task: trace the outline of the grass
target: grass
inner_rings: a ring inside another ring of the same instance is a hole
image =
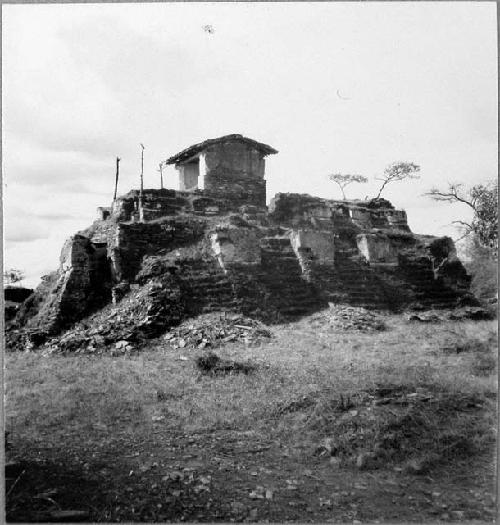
[[[307,465],[311,460],[328,466],[328,458],[338,458],[341,468],[363,467],[382,471],[395,468],[423,473],[438,468],[456,470],[456,461],[493,455],[497,383],[496,372],[496,329],[494,321],[431,324],[407,324],[401,316],[386,316],[387,331],[372,333],[338,332],[329,326],[316,326],[307,318],[297,323],[272,327],[273,339],[253,346],[233,342],[216,350],[221,359],[253,364],[256,368],[247,374],[204,375],[194,363],[206,350],[171,349],[160,339],[133,356],[57,356],[43,357],[35,353],[6,354],[6,427],[15,452],[30,461],[37,457],[79,465],[99,460],[112,468],[128,473],[131,451],[145,449],[166,458],[168,440],[201,435],[251,441],[251,445],[278,443],[281,448],[290,449],[294,461]],[[120,516],[136,520],[135,510],[112,510],[109,501],[95,501],[94,519],[102,520]],[[122,491],[131,478],[116,478],[117,491]],[[148,519],[155,520],[155,514],[148,508]],[[228,486],[220,496],[227,499]],[[119,459],[109,460],[117,450]],[[272,464],[273,457],[263,461]]]

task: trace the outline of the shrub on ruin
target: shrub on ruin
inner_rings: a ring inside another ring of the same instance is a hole
[[[351,184],[356,183],[364,183],[369,182],[367,178],[361,175],[357,174],[351,174],[333,173],[328,176],[330,180],[338,185],[342,193],[343,200],[346,200],[346,196],[344,190],[344,188]]]
[[[382,176],[375,178],[383,183],[382,184],[378,192],[376,199],[379,199],[386,186],[390,183],[400,181],[419,178],[418,172],[420,171],[420,166],[412,162],[407,162],[399,161],[393,163],[386,167]]]

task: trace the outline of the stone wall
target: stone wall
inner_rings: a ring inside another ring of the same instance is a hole
[[[215,189],[207,190],[180,191],[168,189],[148,189],[143,191],[143,218],[146,222],[170,216],[192,214],[190,215],[212,216],[238,210],[244,204],[251,201],[247,196],[252,193],[251,187],[259,186],[258,192],[262,192],[261,183],[265,181],[251,181],[247,183],[243,180],[241,185],[235,184],[232,192],[219,191]],[[117,222],[139,221],[139,192],[134,190],[116,200],[113,204],[110,220]],[[264,204],[265,208],[265,183],[264,185]],[[257,200],[263,200],[261,196]]]
[[[395,210],[389,202],[382,199],[367,201],[352,200],[348,201],[329,200],[304,194],[278,193],[271,201],[269,208],[270,217],[279,224],[287,224],[294,226],[310,223],[321,228],[333,228],[339,230],[351,229],[349,233],[375,228],[385,230],[410,231],[406,219],[406,213],[401,210]]]
[[[207,175],[207,183],[210,187],[205,190],[206,195],[216,199],[224,199],[228,204],[228,208],[232,210],[237,210],[242,205],[266,206],[266,181],[262,179],[249,179],[244,175],[238,175],[224,168],[220,168]]]
[[[41,284],[23,305],[19,312],[19,321],[24,324],[35,333],[44,334],[53,334],[70,325],[92,311],[109,302],[111,291],[110,274],[105,251],[96,248],[87,237],[77,234],[68,239],[63,246],[60,257],[60,264],[58,270],[43,280]]]
[[[179,191],[187,191],[191,190],[198,189],[199,169],[199,160],[197,159],[191,162],[187,162],[181,165],[177,168],[179,172]]]
[[[261,260],[260,239],[264,234],[256,227],[223,227],[210,234],[211,246],[215,257],[218,261],[221,268],[225,270],[235,264],[260,264]]]
[[[60,260],[60,269],[61,291],[59,301],[59,308],[61,312],[61,316],[68,321],[79,319],[88,308],[89,292],[91,288],[91,283],[92,273],[95,273],[94,249],[89,239],[83,236],[75,235],[66,242],[62,250]]]
[[[205,152],[205,162],[206,170],[204,187],[208,194],[229,200],[235,208],[247,204],[261,206],[266,206],[266,183],[264,179],[265,161],[263,153],[244,142],[235,141],[214,144],[208,147]]]
[[[398,261],[398,251],[396,247],[392,245],[388,236],[381,233],[370,234],[368,233],[365,233],[357,235],[357,243],[359,251],[368,262],[375,263],[392,263],[396,264]]]
[[[265,171],[265,163],[264,154],[259,150],[247,143],[236,140],[216,143],[207,147],[204,153],[207,176],[221,168],[231,171],[236,174],[243,175],[249,178],[263,179]],[[205,188],[210,189],[206,182]]]
[[[178,214],[185,210],[189,211],[191,208],[189,197],[184,193],[169,189],[147,189],[143,191],[143,216],[144,220],[152,220],[163,217]],[[116,221],[127,221],[139,219],[139,191],[135,190],[119,198],[113,204],[111,217]]]
[[[292,229],[290,233],[291,244],[295,252],[300,259],[306,251],[315,261],[321,264],[329,264],[333,265],[335,256],[335,234],[331,231],[321,231],[310,229]]]
[[[458,259],[452,239],[411,234],[406,224],[406,214],[382,199],[369,201],[335,201],[297,194],[278,194],[272,202],[269,213],[260,205],[244,203],[237,213],[227,213],[240,201],[234,192],[216,198],[217,190],[213,186],[205,191],[144,190],[144,222],[137,222],[138,191],[131,192],[115,202],[111,216],[94,224],[68,240],[63,247],[59,269],[48,277],[23,304],[16,318],[37,341],[62,330],[113,299],[129,301],[133,313],[134,290],[144,288],[159,278],[165,292],[144,295],[144,305],[160,313],[154,333],[183,316],[211,310],[233,308],[264,317],[272,312],[281,317],[304,315],[335,302],[379,308],[417,307],[422,308],[455,306],[474,299],[469,295],[470,278]],[[255,181],[259,182],[260,164],[252,158],[248,163],[257,167]],[[176,313],[163,322],[164,310],[172,307]],[[213,173],[221,173],[218,164],[212,164]],[[239,189],[242,200],[248,187]]]
[[[159,222],[147,223],[119,223],[108,247],[108,252],[112,266],[113,278],[114,282],[127,281],[132,281],[139,270],[144,256],[172,250],[190,244],[202,238],[205,230],[205,223],[192,218],[187,219],[173,218]]]

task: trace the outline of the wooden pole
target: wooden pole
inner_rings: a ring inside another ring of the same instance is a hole
[[[139,206],[139,220],[142,221],[143,219],[143,175],[144,153],[144,146],[141,142],[140,145],[142,149],[141,150],[141,164],[140,185]]]
[[[160,188],[163,189],[164,189],[163,182],[163,172],[162,174],[163,166],[163,162],[160,162],[159,165],[159,170],[158,170],[160,174]]]
[[[142,143],[140,144],[141,148],[141,184],[140,189],[141,195],[142,197],[143,189],[143,174],[144,156],[144,149],[145,149]]]
[[[116,201],[117,193],[117,189],[119,177],[119,163],[121,159],[118,157],[116,157],[116,169],[115,186],[114,193],[113,202]]]

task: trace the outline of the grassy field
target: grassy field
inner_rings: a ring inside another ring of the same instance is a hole
[[[204,374],[196,367],[196,358],[208,350],[173,349],[161,338],[132,356],[42,356],[36,353],[6,354],[6,424],[13,457],[22,461],[18,473],[7,482],[7,518],[12,521],[39,521],[51,510],[85,510],[89,521],[276,521],[322,522],[457,521],[494,520],[497,365],[496,321],[412,323],[397,315],[384,316],[387,330],[365,333],[337,330],[317,314],[298,322],[270,327],[273,338],[251,345],[228,343],[214,351],[222,358],[254,365],[249,374]]]

